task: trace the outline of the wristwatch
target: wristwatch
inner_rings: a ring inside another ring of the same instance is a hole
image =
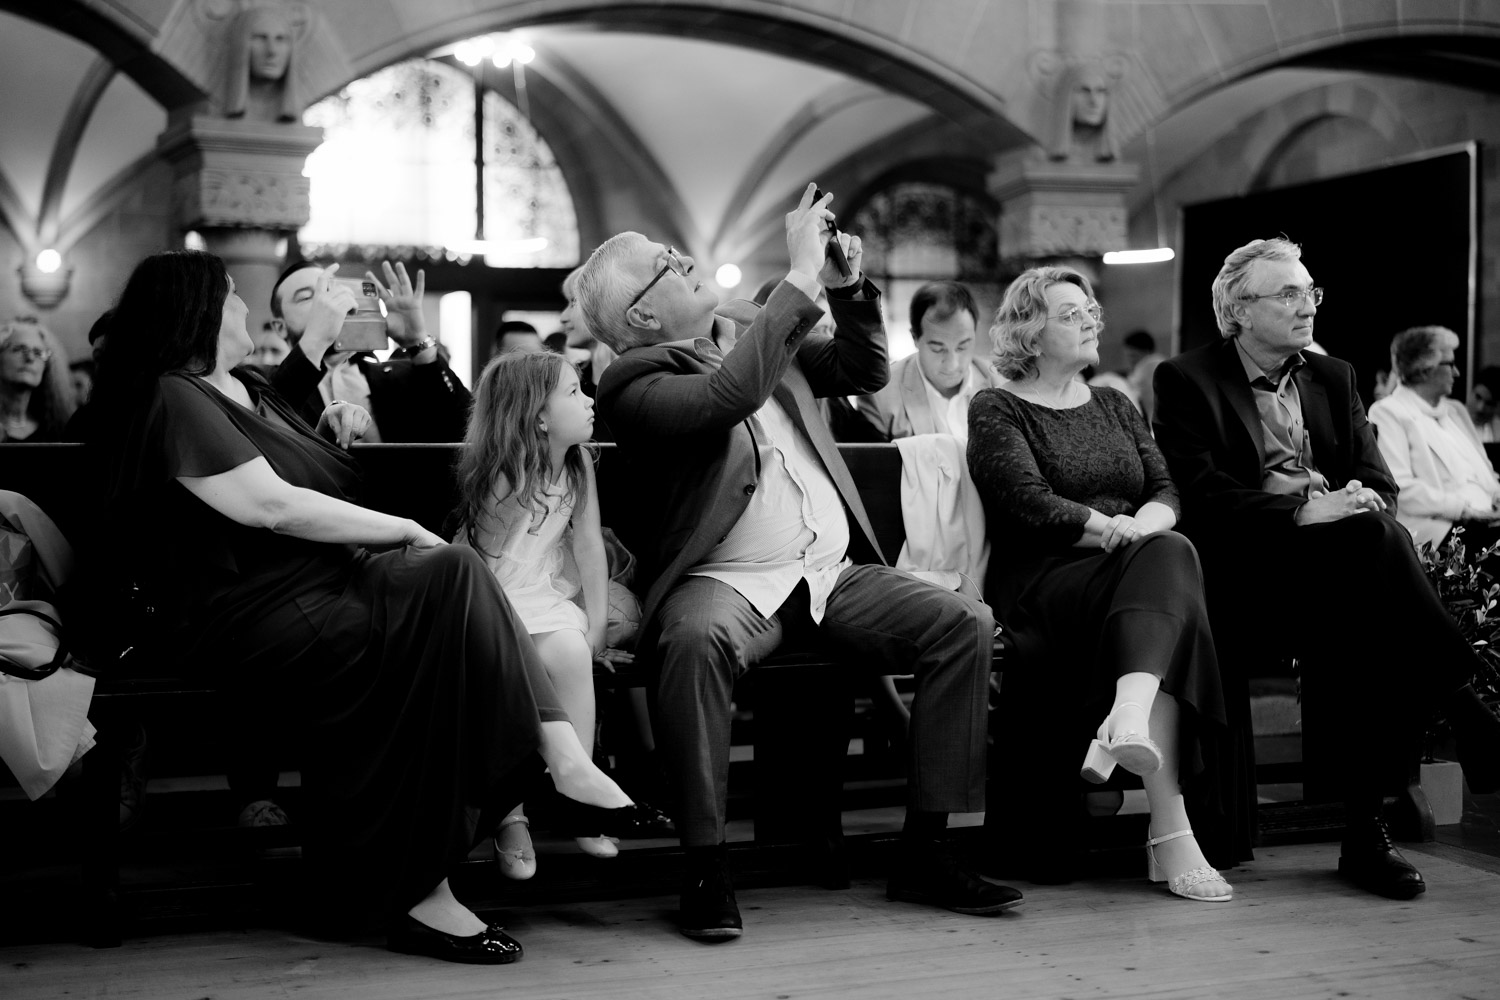
[[[424,335],[423,338],[414,344],[403,347],[402,350],[407,357],[412,357],[427,349],[436,347],[438,342],[430,335]]]

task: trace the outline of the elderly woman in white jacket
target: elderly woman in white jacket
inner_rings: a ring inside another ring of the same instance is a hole
[[[1368,416],[1378,429],[1378,446],[1399,487],[1397,519],[1409,529],[1417,546],[1440,543],[1457,521],[1495,522],[1500,519],[1500,484],[1463,402],[1449,397],[1458,371],[1454,356],[1460,340],[1453,331],[1435,325],[1405,330],[1392,340],[1393,368],[1401,382],[1392,394],[1372,404]]]

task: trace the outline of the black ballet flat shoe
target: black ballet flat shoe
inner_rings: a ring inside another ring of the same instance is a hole
[[[636,803],[613,809],[589,805],[559,794],[555,804],[555,817],[560,830],[574,837],[604,835],[627,839],[644,839],[669,835],[673,828],[670,819],[658,809],[646,803]]]
[[[523,949],[520,943],[505,933],[499,925],[489,924],[484,931],[471,936],[456,936],[435,929],[407,914],[389,931],[387,943],[389,950],[401,953],[421,955],[455,963],[493,965],[514,963],[522,957]]]
[[[1352,825],[1343,842],[1338,868],[1339,874],[1354,885],[1383,897],[1400,900],[1412,899],[1426,891],[1425,882],[1419,871],[1402,855],[1392,842],[1384,822],[1376,820]]]

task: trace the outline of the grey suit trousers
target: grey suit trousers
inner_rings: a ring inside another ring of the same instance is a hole
[[[818,641],[857,667],[878,674],[915,674],[917,684],[910,729],[908,807],[931,812],[972,812],[984,809],[986,726],[994,621],[988,606],[883,565],[853,565],[840,575],[830,596],[823,621],[814,627],[806,612],[805,586],[774,615],[766,619],[731,586],[706,577],[685,576],[665,598],[658,614],[657,738],[669,774],[682,796],[676,824],[684,846],[711,846],[724,841],[733,681],[776,650],[788,633],[815,628]]]

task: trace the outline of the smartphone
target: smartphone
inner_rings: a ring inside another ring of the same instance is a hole
[[[336,352],[357,352],[383,350],[389,346],[387,327],[387,322],[375,283],[365,279],[335,277],[333,281],[348,288],[353,293],[356,303],[355,309],[348,314],[338,336],[331,349]]]
[[[841,276],[847,278],[852,274],[852,270],[842,247],[838,239],[839,231],[836,224],[830,222],[829,240],[826,246],[826,257],[833,261]],[[819,200],[825,195],[820,189],[815,189],[814,202]]]

